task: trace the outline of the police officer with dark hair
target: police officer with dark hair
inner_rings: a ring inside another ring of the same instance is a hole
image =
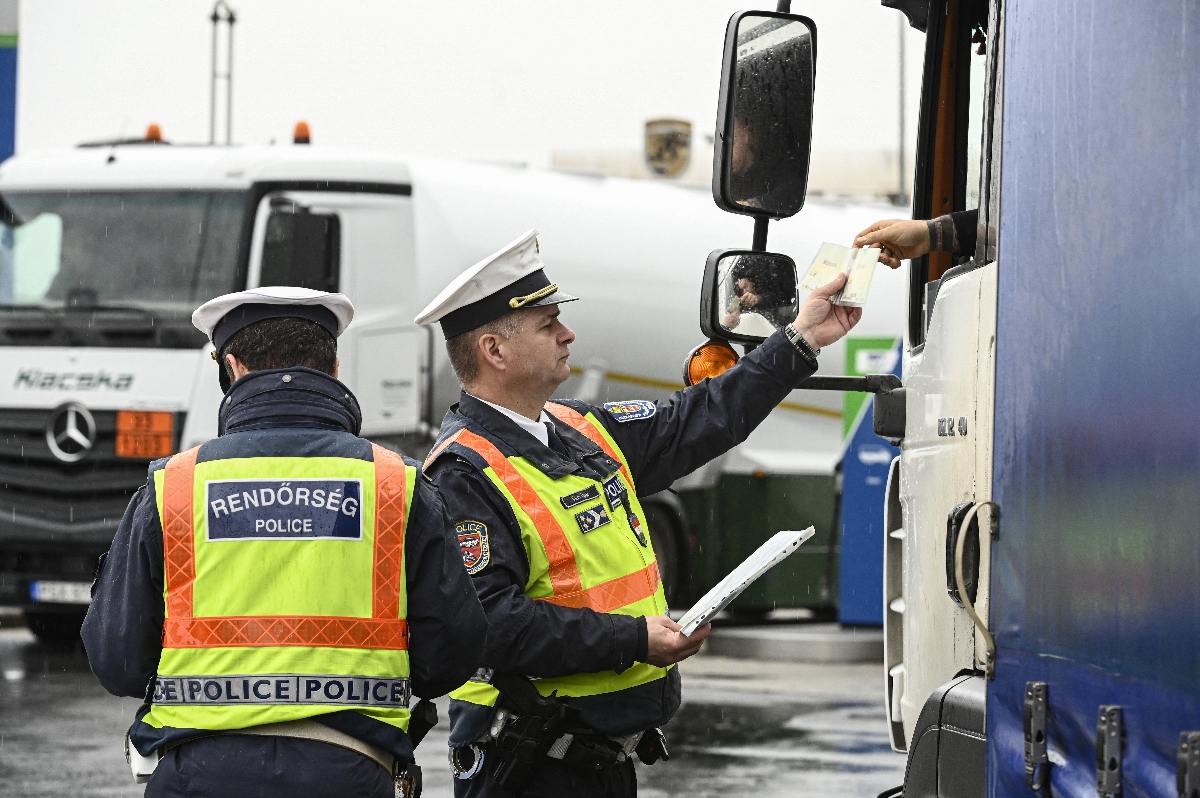
[[[430,705],[411,707],[411,695],[433,699],[463,682],[480,664],[487,622],[447,527],[441,495],[410,460],[358,437],[362,417],[355,396],[339,381],[336,339],[352,319],[353,309],[345,295],[276,286],[217,297],[194,312],[193,323],[213,341],[226,391],[219,410],[219,438],[150,465],[148,482],[133,498],[100,569],[82,634],[93,671],[107,691],[146,699],[129,732],[127,750],[148,796],[388,796],[412,793],[419,778],[412,749],[428,726]]]
[[[548,400],[569,375],[567,360],[574,333],[559,320],[559,305],[575,300],[545,274],[535,230],[461,274],[416,318],[418,323],[440,322],[454,368],[463,386],[460,402],[449,410],[425,468],[441,489],[467,566],[489,619],[483,670],[451,695],[451,756],[457,796],[626,796],[636,794],[633,754],[647,765],[667,755],[660,727],[672,718],[682,699],[676,663],[696,653],[709,629],[705,626],[689,637],[669,618],[642,500],[742,441],[797,384],[816,370],[819,347],[839,339],[859,320],[861,309],[831,305],[830,296],[843,286],[844,276],[812,293],[795,319],[727,373],[675,394],[668,402],[632,400],[596,407],[572,400]]]

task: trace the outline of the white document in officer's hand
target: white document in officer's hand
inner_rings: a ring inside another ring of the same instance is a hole
[[[833,304],[856,306],[863,306],[866,302],[875,267],[881,253],[880,248],[851,248],[826,242],[822,244],[800,285],[803,289],[811,291],[831,281],[840,273],[847,273],[847,280],[842,290],[830,298]]]
[[[684,635],[689,636],[697,629],[706,624],[763,574],[797,550],[802,543],[815,535],[815,528],[811,527],[801,531],[782,531],[774,535],[707,593],[678,621]]]

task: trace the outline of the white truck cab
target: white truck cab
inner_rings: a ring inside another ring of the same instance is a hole
[[[417,308],[411,179],[399,158],[296,147],[178,147],[150,145],[96,146],[19,156],[0,166],[4,227],[0,258],[0,498],[5,505],[0,530],[0,602],[25,605],[32,630],[47,639],[73,638],[98,556],[106,550],[132,493],[145,483],[147,462],[202,442],[216,435],[220,386],[210,344],[190,324],[195,307],[214,296],[263,284],[286,284],[346,292],[356,304],[356,318],[340,342],[341,375],[361,401],[364,434],[402,446],[428,432],[422,413],[421,371],[429,356],[430,333],[412,323]]]
[[[706,257],[713,247],[748,237],[701,192],[684,186],[499,164],[468,164],[302,145],[258,147],[189,146],[138,141],[20,154],[0,167],[0,475],[0,604],[23,606],[32,629],[45,639],[74,639],[98,558],[107,550],[131,495],[145,482],[147,463],[214,437],[221,390],[211,348],[189,322],[193,309],[213,296],[260,285],[285,284],[345,292],[356,305],[356,317],[339,342],[340,374],[362,405],[364,437],[420,457],[459,391],[437,329],[414,326],[413,317],[455,274],[534,226],[554,278],[585,299],[564,313],[579,338],[572,346],[573,375],[560,394],[596,403],[633,398],[664,398],[682,385],[680,363],[696,342],[694,298]],[[743,556],[780,528],[778,507],[792,507],[801,495],[822,535],[751,609],[790,606],[830,607],[836,595],[836,466],[841,455],[841,397],[799,390],[742,446],[646,503],[652,535],[674,603],[702,593]],[[801,262],[812,257],[823,236],[845,241],[884,209],[879,205],[813,203],[808,227],[794,226],[778,237]],[[894,310],[874,313],[874,335],[898,338],[902,316],[888,297],[904,292],[902,274],[881,275],[871,301]],[[835,347],[824,359],[836,371],[845,353]]]

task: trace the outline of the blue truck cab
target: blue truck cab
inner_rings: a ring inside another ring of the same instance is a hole
[[[908,324],[902,347],[902,386],[876,381],[874,429],[900,448],[888,475],[882,527],[886,705],[893,747],[909,756],[904,784],[891,793],[909,798],[1200,797],[1200,348],[1200,271],[1194,263],[1200,232],[1200,8],[1194,1],[881,0],[926,36],[913,192],[913,219],[974,210],[978,218],[975,251],[936,252],[909,262]],[[789,14],[785,1],[776,12],[745,12],[730,19],[714,167],[714,197],[724,209],[755,216],[755,249],[765,250],[767,221],[803,211],[776,201],[788,173],[750,203],[738,200],[737,150],[750,95],[767,46],[776,47],[776,64],[808,50],[779,51],[780,27],[807,25],[814,65],[819,21]],[[774,84],[789,77],[784,68],[757,94],[762,106],[811,105],[812,90],[786,92]],[[777,153],[797,174],[808,167],[802,111],[780,115],[803,145]]]
[[[889,713],[895,746],[909,754],[904,796],[1193,796],[1200,782],[1200,546],[1195,515],[1200,502],[1197,350],[1190,337],[1200,331],[1200,277],[1187,254],[1200,236],[1192,219],[1200,208],[1195,96],[1200,89],[1200,9],[1185,2],[1087,2],[1071,5],[1024,0],[954,1],[908,6],[927,36],[913,215],[926,218],[978,207],[977,250],[959,259],[938,253],[911,263],[904,430],[889,492],[885,570]]]

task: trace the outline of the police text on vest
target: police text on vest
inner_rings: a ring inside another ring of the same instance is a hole
[[[205,483],[207,540],[331,539],[362,540],[362,482],[358,479],[250,479],[246,480],[210,480]]]

